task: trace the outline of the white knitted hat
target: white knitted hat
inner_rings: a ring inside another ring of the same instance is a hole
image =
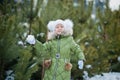
[[[65,29],[72,29],[73,27],[73,22],[69,19],[63,20],[59,19],[55,21],[49,21],[47,27],[50,32],[53,32],[54,31],[57,24],[62,24],[63,25]]]
[[[50,40],[55,38],[56,34],[54,31],[57,24],[62,24],[64,28],[63,34],[62,32],[61,35],[66,36],[73,35],[73,22],[69,19],[63,20],[59,19],[55,21],[49,21],[49,22],[47,26],[48,30],[49,30],[48,34],[47,39]]]

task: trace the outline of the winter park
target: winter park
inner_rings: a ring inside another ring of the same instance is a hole
[[[120,0],[0,0],[0,80],[120,80],[120,22]]]

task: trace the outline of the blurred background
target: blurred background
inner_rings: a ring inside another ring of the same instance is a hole
[[[79,70],[77,67],[77,62],[76,64],[73,60],[73,67],[71,75],[72,80],[83,80],[86,78],[82,75],[85,75],[85,72],[87,72],[87,76],[91,77],[97,74],[101,74],[103,72],[120,72],[120,19],[120,0],[0,0],[0,80],[41,80],[42,71],[42,67],[39,63],[41,56],[42,58],[41,54],[36,54],[36,53],[33,46],[26,43],[25,39],[26,39],[27,35],[32,34],[36,37],[35,38],[43,43],[46,41],[47,31],[47,23],[52,20],[61,19],[70,19],[73,21],[74,25],[74,32],[73,36],[75,40],[81,47],[84,52],[86,59],[85,65],[83,70]]]

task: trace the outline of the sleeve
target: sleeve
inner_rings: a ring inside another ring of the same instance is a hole
[[[34,46],[34,50],[37,57],[38,57],[39,63],[42,63],[43,60],[46,59],[50,58],[49,49],[50,51],[50,46],[48,42],[44,43],[44,44],[37,40],[36,41],[36,42]]]
[[[73,40],[73,37],[72,39],[71,46],[71,50],[73,54],[74,58],[71,58],[77,60],[75,61],[81,60],[85,60],[85,57],[83,52],[79,45]]]

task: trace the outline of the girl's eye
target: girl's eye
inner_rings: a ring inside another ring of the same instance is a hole
[[[63,26],[60,27],[63,28]]]

